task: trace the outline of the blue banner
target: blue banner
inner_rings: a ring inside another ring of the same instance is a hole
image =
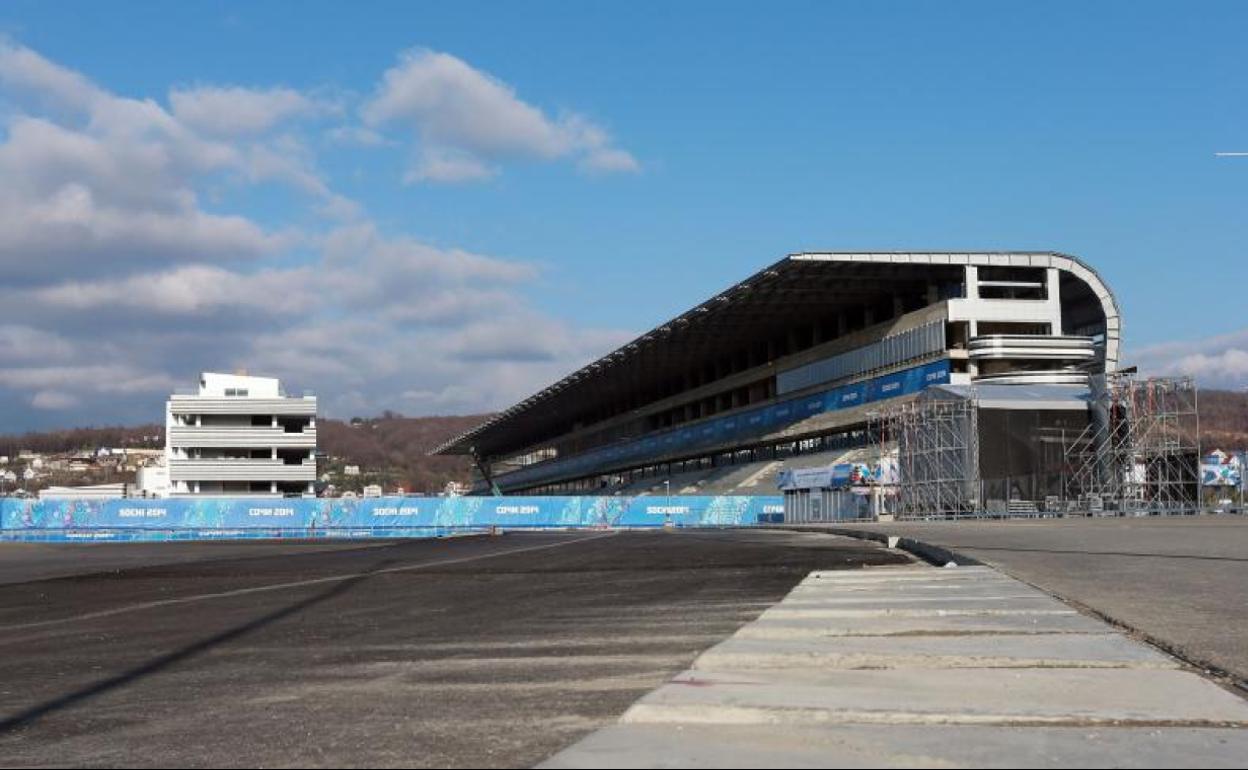
[[[81,499],[32,500],[9,498],[0,500],[0,527],[8,540],[56,531],[80,533],[63,539],[126,539],[128,533],[159,530],[171,538],[317,536],[430,536],[476,529],[658,527],[667,525],[685,527],[746,526],[777,520],[783,509],[781,497],[695,496],[587,497],[393,497],[352,499],[187,497],[183,498],[91,500]]]

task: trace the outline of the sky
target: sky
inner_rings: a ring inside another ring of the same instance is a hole
[[[1248,387],[1248,158],[1215,154],[1248,150],[1248,4],[1128,2],[419,3],[8,2],[0,11],[0,431],[160,421],[167,393],[194,385],[201,370],[281,376],[290,391],[315,390],[328,416],[473,413],[502,408],[791,252],[1049,250],[1076,254],[1097,268],[1118,296],[1124,313],[1125,362],[1155,374],[1192,373],[1208,387]]]

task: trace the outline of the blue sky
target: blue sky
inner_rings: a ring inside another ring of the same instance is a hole
[[[1248,150],[1248,7],[1240,3],[700,3],[656,4],[298,3],[59,4],[10,2],[0,8],[0,171],[17,180],[0,223],[0,267],[12,288],[0,329],[0,417],[11,429],[157,418],[163,389],[192,381],[198,369],[248,367],[320,391],[330,414],[459,412],[499,408],[789,252],[804,250],[1057,250],[1078,254],[1102,271],[1125,307],[1127,355],[1154,371],[1192,371],[1211,385],[1248,384],[1248,316],[1243,312],[1248,158],[1215,158],[1216,151]]]

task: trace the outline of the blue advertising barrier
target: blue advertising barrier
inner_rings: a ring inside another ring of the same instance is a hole
[[[686,527],[748,526],[778,520],[783,510],[781,497],[708,496],[634,497],[390,497],[357,499],[249,498],[204,497],[196,498],[85,500],[81,499],[0,499],[0,538],[12,540],[159,540],[279,537],[433,537],[490,529],[649,527],[673,526]]]

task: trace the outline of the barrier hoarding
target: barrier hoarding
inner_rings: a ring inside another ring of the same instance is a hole
[[[748,526],[772,520],[783,509],[780,497],[706,496],[640,497],[396,497],[340,499],[196,497],[157,499],[0,499],[0,528],[7,539],[31,538],[52,533],[73,533],[57,539],[133,539],[139,531],[166,533],[165,539],[283,536],[313,537],[322,536],[427,536],[494,527],[511,528],[691,527]]]

